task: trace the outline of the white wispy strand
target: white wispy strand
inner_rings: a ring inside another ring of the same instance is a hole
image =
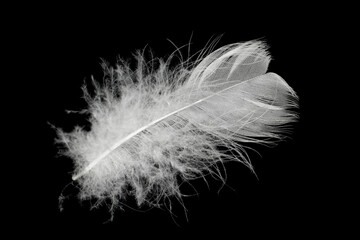
[[[215,163],[233,160],[241,162],[251,167],[250,163],[242,144],[251,142],[255,143],[272,144],[277,139],[282,139],[287,130],[287,123],[296,120],[296,115],[292,110],[297,107],[297,97],[294,91],[281,77],[274,73],[266,73],[270,60],[265,45],[258,40],[224,46],[192,64],[185,62],[174,68],[170,67],[171,59],[164,61],[160,59],[146,62],[142,54],[136,56],[138,64],[136,70],[132,71],[127,63],[121,60],[115,69],[104,65],[106,79],[102,85],[93,80],[96,94],[92,97],[84,87],[85,97],[88,103],[87,111],[90,115],[91,131],[86,131],[77,126],[70,134],[58,129],[58,141],[66,145],[66,154],[74,159],[75,167],[73,179],[77,181],[81,188],[81,199],[95,198],[99,200],[112,199],[114,207],[128,195],[134,195],[139,206],[144,203],[156,205],[166,197],[174,196],[180,198],[179,181],[187,181],[212,173],[220,177]],[[228,149],[236,153],[232,155],[221,149]]]

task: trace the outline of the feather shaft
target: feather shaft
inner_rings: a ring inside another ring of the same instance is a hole
[[[103,153],[97,158],[91,162],[90,163],[83,171],[77,174],[72,177],[72,180],[77,180],[77,179],[85,174],[98,164],[101,161],[109,154],[124,143],[136,135],[152,126],[161,121],[173,115],[189,108],[196,105],[197,104],[205,101],[215,96],[217,96],[221,93],[236,87],[249,81],[253,79],[249,79],[247,80],[239,83],[224,89],[220,90],[220,91],[213,94],[188,105],[183,107],[164,116],[159,118],[133,132],[127,136],[116,143],[110,148]],[[264,104],[260,102],[256,102],[248,99],[243,99],[261,107],[266,108],[272,110],[282,110],[282,108],[266,104]]]

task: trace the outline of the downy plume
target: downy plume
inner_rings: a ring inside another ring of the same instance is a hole
[[[127,196],[131,195],[135,197],[139,206],[143,204],[158,206],[164,198],[173,197],[181,199],[180,184],[209,174],[222,178],[217,163],[228,161],[237,161],[252,167],[243,146],[249,143],[272,144],[286,135],[289,123],[296,120],[297,96],[293,89],[276,73],[267,73],[270,57],[263,42],[258,40],[227,45],[212,52],[205,57],[201,57],[192,63],[188,60],[182,62],[175,67],[170,67],[171,57],[166,61],[157,58],[147,62],[141,53],[136,54],[137,64],[136,70],[131,70],[129,64],[120,60],[115,69],[104,64],[105,78],[101,84],[93,80],[95,94],[91,94],[84,86],[85,98],[89,105],[85,111],[90,114],[91,130],[87,131],[77,126],[70,134],[58,128],[58,141],[66,147],[65,154],[73,159],[75,164],[73,180],[79,182],[81,199],[112,200],[113,207],[120,206]],[[209,49],[205,49],[200,56],[204,55]]]

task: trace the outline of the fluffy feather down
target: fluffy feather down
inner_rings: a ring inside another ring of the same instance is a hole
[[[268,144],[284,136],[286,124],[296,120],[296,114],[290,110],[297,106],[297,96],[290,86],[276,73],[266,73],[270,59],[263,43],[258,41],[226,45],[191,65],[181,64],[174,68],[170,68],[170,60],[165,62],[159,58],[157,68],[151,67],[141,54],[137,55],[138,68],[133,72],[127,63],[120,61],[116,68],[104,66],[106,77],[102,85],[93,80],[96,94],[92,97],[84,87],[85,97],[88,103],[88,111],[91,115],[91,131],[86,131],[77,126],[70,134],[58,129],[58,140],[67,147],[66,154],[74,159],[75,169],[73,179],[77,181],[81,187],[81,199],[95,198],[101,200],[110,198],[115,206],[128,195],[134,195],[139,205],[145,203],[157,205],[164,197],[174,196],[180,198],[179,181],[188,181],[216,171],[216,163],[220,161],[233,160],[242,162],[251,167],[249,160],[241,144],[250,142]],[[219,149],[230,149],[238,153],[236,157],[225,153]]]

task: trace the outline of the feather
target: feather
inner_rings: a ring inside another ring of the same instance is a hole
[[[85,99],[88,103],[87,111],[90,115],[91,130],[87,131],[79,127],[68,133],[58,128],[58,141],[66,146],[66,154],[74,160],[75,166],[74,174],[72,179],[77,181],[81,187],[80,198],[85,199],[95,198],[100,201],[110,198],[116,207],[129,195],[134,195],[139,206],[145,203],[157,206],[163,198],[174,196],[180,198],[181,194],[179,188],[180,182],[202,177],[208,174],[218,175],[217,162],[234,161],[242,162],[251,168],[250,160],[244,150],[244,144],[251,143],[272,144],[286,135],[288,123],[295,121],[298,115],[293,111],[297,106],[297,96],[293,89],[276,73],[267,73],[270,57],[263,42],[259,41],[248,42],[231,44],[220,48],[193,63],[186,61],[173,68],[170,66],[171,58],[166,61],[160,59],[147,62],[140,52],[136,57],[138,64],[136,70],[132,71],[127,63],[120,60],[115,69],[104,64],[105,76],[102,86],[93,79],[96,94],[92,96],[84,86]],[[233,154],[223,150],[231,150]]]

